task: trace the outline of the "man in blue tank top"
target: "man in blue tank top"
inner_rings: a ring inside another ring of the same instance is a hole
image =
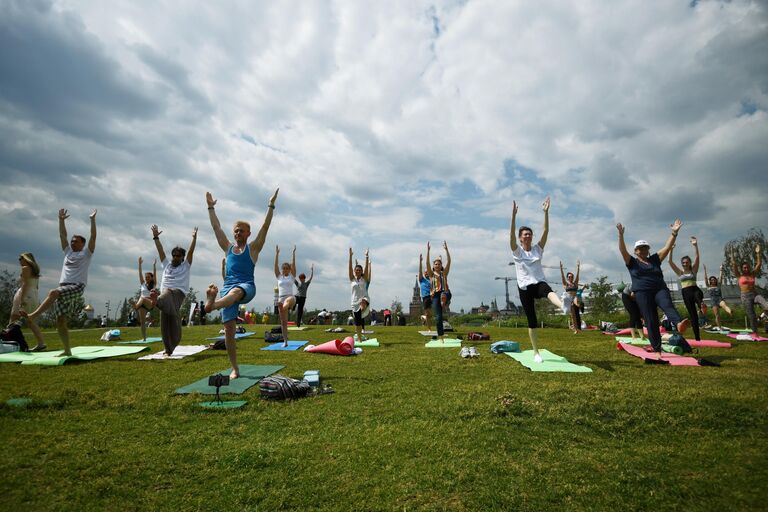
[[[232,366],[231,379],[239,377],[239,367],[237,363],[235,331],[239,305],[249,303],[255,297],[254,269],[260,252],[263,247],[272,218],[279,189],[277,189],[269,201],[268,208],[263,224],[256,237],[252,242],[248,244],[248,239],[251,234],[250,224],[243,221],[236,221],[233,228],[234,242],[229,241],[220,224],[215,212],[216,201],[210,192],[205,193],[208,207],[210,221],[219,245],[226,254],[224,282],[221,292],[213,283],[207,288],[205,312],[222,309],[222,321],[224,325],[226,349]]]

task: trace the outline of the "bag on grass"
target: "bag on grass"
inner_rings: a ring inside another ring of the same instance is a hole
[[[473,332],[469,332],[467,335],[467,340],[473,341],[490,340],[490,335],[487,333]]]
[[[282,328],[279,326],[275,326],[277,327],[272,327],[270,332],[274,334],[282,334]]]
[[[110,330],[105,332],[101,337],[100,340],[103,341],[108,341],[119,340],[121,335],[121,331],[118,329],[113,329],[115,330]]]
[[[310,384],[306,381],[300,381],[277,374],[261,379],[259,382],[260,394],[262,399],[273,400],[282,400],[302,398],[307,396],[311,389]]]
[[[269,331],[265,331],[264,336],[264,341],[267,342],[280,342],[284,341],[281,333],[274,333]]]
[[[20,352],[28,352],[29,348],[19,324],[15,322],[13,322],[0,332],[0,339],[4,342],[17,345]]]
[[[679,334],[673,334],[666,343],[672,346],[680,347],[684,353],[692,353],[693,349],[684,337]]]

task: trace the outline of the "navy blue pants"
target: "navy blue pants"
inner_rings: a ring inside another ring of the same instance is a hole
[[[433,314],[435,321],[436,325],[436,329],[439,336],[444,336],[443,315],[443,310],[441,300],[441,293],[437,293],[433,294],[432,299],[432,306]],[[449,304],[452,297],[450,290],[444,292],[447,297],[447,304]]]
[[[645,321],[648,338],[654,351],[661,352],[661,343],[660,324],[658,312],[659,307],[664,312],[674,328],[682,321],[680,316],[673,304],[670,292],[667,288],[654,291],[635,291],[635,301]]]

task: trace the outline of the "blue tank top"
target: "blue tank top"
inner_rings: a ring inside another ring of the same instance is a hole
[[[240,254],[236,254],[232,251],[234,246],[230,246],[227,253],[226,260],[226,267],[224,285],[226,287],[232,286],[243,283],[254,283],[254,273],[255,265],[250,256],[250,251],[248,247]]]

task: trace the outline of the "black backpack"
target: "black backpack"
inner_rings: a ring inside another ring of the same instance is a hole
[[[265,342],[280,342],[284,341],[283,337],[281,333],[274,333],[269,331],[265,331],[264,338]]]
[[[29,348],[19,324],[14,322],[10,324],[0,332],[0,339],[4,342],[18,345],[20,352],[28,352]]]
[[[260,394],[262,399],[273,400],[281,400],[302,398],[307,396],[311,389],[309,382],[297,380],[277,374],[264,378],[259,381]]]

